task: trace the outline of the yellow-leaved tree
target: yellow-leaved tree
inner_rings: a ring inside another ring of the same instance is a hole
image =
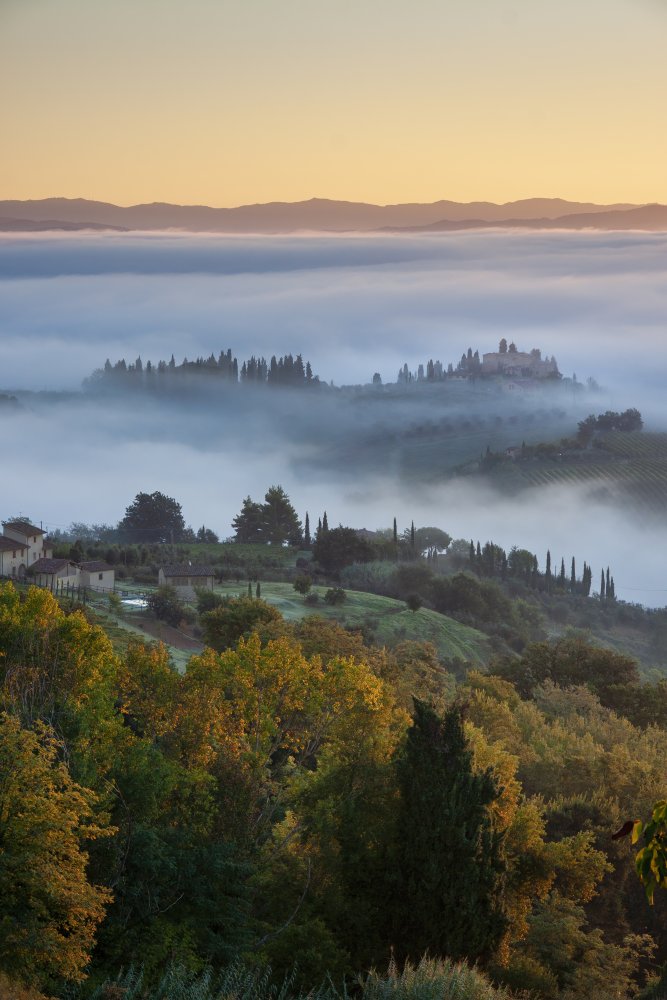
[[[94,943],[96,929],[103,918],[112,894],[88,881],[85,842],[112,832],[93,820],[94,794],[73,781],[64,763],[58,759],[60,747],[51,730],[39,723],[34,730],[23,729],[16,718],[5,713],[0,716],[0,971],[30,984],[44,986],[54,979],[81,980]]]

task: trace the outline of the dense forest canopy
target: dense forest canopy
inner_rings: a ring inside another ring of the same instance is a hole
[[[317,617],[291,623],[257,597],[204,609],[212,647],[191,658],[184,673],[174,670],[165,647],[133,640],[121,654],[82,608],[62,607],[47,590],[16,590],[11,583],[0,588],[0,779],[3,801],[0,919],[4,932],[0,969],[15,981],[61,996],[66,982],[82,981],[80,995],[134,963],[149,991],[170,966],[191,978],[207,967],[222,975],[232,962],[270,965],[278,982],[299,961],[291,991],[313,989],[329,974],[334,982],[395,961],[407,976],[427,951],[433,960],[475,960],[491,981],[551,999],[635,995],[655,962],[667,958],[664,898],[657,892],[650,908],[632,866],[636,848],[610,835],[629,817],[647,818],[664,791],[664,761],[667,757],[667,709],[646,718],[641,705],[653,701],[632,660],[577,639],[527,644],[521,654],[493,660],[486,672],[464,671],[456,681],[425,642],[388,649]],[[420,561],[404,563],[404,586],[415,587]],[[428,967],[430,976],[455,975],[447,964]],[[27,814],[23,788],[32,789]]]

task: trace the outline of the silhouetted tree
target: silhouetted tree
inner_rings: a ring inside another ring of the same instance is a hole
[[[397,822],[396,892],[392,915],[395,947],[399,960],[418,960],[425,953],[475,961],[492,956],[506,927],[502,901],[505,867],[501,852],[501,837],[494,829],[491,809],[500,792],[490,771],[475,774],[471,750],[466,741],[459,707],[452,706],[442,718],[429,706],[415,699],[414,724],[409,730],[405,747],[397,762],[400,797]]]

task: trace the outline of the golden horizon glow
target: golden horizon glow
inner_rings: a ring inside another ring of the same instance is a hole
[[[119,0],[110,4],[83,0],[2,0],[0,7],[0,87],[11,98],[1,103],[0,199],[83,197],[125,205],[157,201],[225,206],[316,197],[386,204],[440,200],[504,202],[529,197],[553,197],[602,203],[667,201],[667,139],[663,106],[667,85],[667,7],[659,0],[467,0],[413,0],[325,0]]]

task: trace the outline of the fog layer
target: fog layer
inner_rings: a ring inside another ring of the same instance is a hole
[[[180,501],[188,524],[210,526],[225,538],[246,494],[260,500],[269,484],[282,483],[303,517],[308,509],[313,524],[326,508],[330,521],[374,528],[408,523],[440,525],[454,536],[528,547],[544,562],[547,546],[556,565],[573,555],[599,569],[610,564],[619,597],[665,605],[663,557],[667,536],[665,524],[601,502],[592,489],[533,489],[511,499],[465,480],[443,481],[435,460],[432,477],[411,477],[395,458],[394,443],[414,425],[459,418],[467,409],[424,396],[377,408],[342,397],[287,394],[269,405],[241,389],[226,398],[177,406],[136,396],[84,398],[77,394],[81,380],[108,358],[147,359],[205,355],[230,347],[238,357],[301,352],[321,378],[339,383],[368,382],[375,371],[391,382],[404,361],[413,369],[430,357],[455,364],[465,349],[494,350],[501,337],[556,356],[564,375],[593,376],[608,389],[604,396],[555,401],[554,433],[570,433],[585,411],[638,406],[654,429],[667,425],[663,394],[667,365],[665,341],[667,236],[661,234],[521,233],[488,232],[417,237],[322,237],[59,236],[0,238],[0,390],[52,388],[77,390],[71,397],[24,397],[21,412],[1,415],[0,517],[22,511],[54,528],[75,521],[117,523],[136,492],[160,490]],[[480,442],[502,447],[530,437],[533,403],[510,425],[493,437],[490,422],[498,407],[475,402],[467,408],[482,426],[466,458],[478,459]]]

